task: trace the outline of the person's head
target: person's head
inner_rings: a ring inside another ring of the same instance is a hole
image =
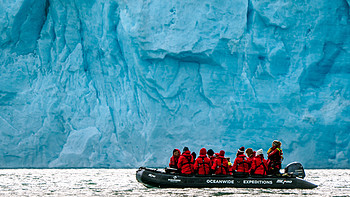
[[[252,157],[253,156],[253,152],[254,152],[252,148],[247,148],[245,152],[246,152],[246,154],[248,157]]]
[[[211,149],[210,148],[207,152],[208,156],[213,156],[214,155],[214,151]]]
[[[191,154],[193,157],[194,160],[196,158],[196,154],[197,153],[193,152]]]
[[[272,144],[272,146],[274,146],[278,148],[281,146],[281,142],[277,140],[274,140]]]
[[[183,150],[183,152],[189,151],[189,148],[188,147],[184,147]]]
[[[245,148],[243,146],[241,147],[237,150],[237,154],[235,155],[240,155],[244,154],[244,152]]]
[[[200,155],[206,155],[207,153],[206,149],[205,148],[201,148],[203,149],[200,149]]]
[[[223,157],[225,155],[225,151],[223,150],[221,150],[219,154],[219,155]]]
[[[230,162],[230,157],[226,157],[227,161]]]
[[[263,157],[263,151],[264,150],[260,149],[256,151],[256,155],[259,156],[261,156],[262,155]]]
[[[179,155],[181,154],[179,149],[174,149],[173,152],[173,156],[177,157],[181,156]]]

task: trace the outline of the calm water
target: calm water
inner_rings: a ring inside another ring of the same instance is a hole
[[[251,195],[260,196],[350,196],[350,170],[306,170],[307,175],[306,180],[319,185],[319,187],[311,190],[291,189],[284,190],[276,189],[247,189],[225,188],[184,189],[150,189],[137,182],[135,176],[136,169],[9,169],[0,170],[0,195],[3,196],[253,196]]]

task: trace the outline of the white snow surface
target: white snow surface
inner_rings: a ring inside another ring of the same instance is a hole
[[[212,148],[216,152],[225,150],[227,156],[234,157],[237,149],[242,146],[267,150],[275,138],[281,140],[286,162],[298,161],[308,168],[350,168],[350,33],[349,0],[294,0],[234,0],[230,1],[208,0],[196,1],[132,0],[1,0],[0,7],[0,167],[116,167],[163,166],[167,165],[173,149],[185,146],[198,153],[201,147]]]

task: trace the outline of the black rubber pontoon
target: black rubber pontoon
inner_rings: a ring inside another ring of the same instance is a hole
[[[251,177],[241,178],[235,177],[231,175],[197,175],[189,176],[177,174],[172,174],[157,170],[143,167],[140,167],[136,173],[136,177],[138,181],[148,187],[171,188],[201,188],[224,187],[247,188],[268,188],[289,189],[293,189],[297,188],[304,189],[312,189],[317,187],[317,185],[296,177]]]

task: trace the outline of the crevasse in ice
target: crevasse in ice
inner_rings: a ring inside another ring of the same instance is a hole
[[[308,168],[322,167],[349,168],[350,148],[350,37],[349,0],[298,0],[294,1],[276,0],[189,1],[139,0],[128,1],[118,0],[3,0],[0,7],[0,167],[115,167],[166,166],[173,149],[187,146],[198,153],[201,147],[212,148],[217,152],[224,148],[227,156],[233,157],[239,147],[264,148],[265,154],[274,139],[281,139],[286,163],[298,161]]]

